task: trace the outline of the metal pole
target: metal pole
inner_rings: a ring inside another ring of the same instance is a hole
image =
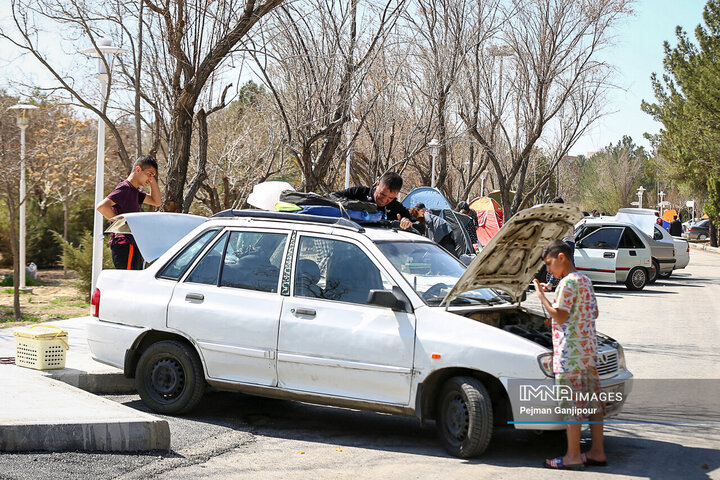
[[[102,269],[103,257],[103,216],[94,208],[93,237],[93,252],[92,267],[91,296],[94,291],[96,286],[98,277]],[[98,134],[96,158],[95,206],[97,205],[104,199],[104,158],[105,136],[105,125],[102,118],[98,116]],[[101,73],[98,77],[100,81],[100,109],[102,110],[105,100],[107,85],[107,76]]]
[[[22,292],[26,287],[26,272],[25,268],[26,258],[26,187],[25,156],[26,152],[25,143],[25,135],[26,125],[20,126],[21,132],[21,150],[20,154],[21,160],[20,187],[19,224],[20,222],[19,235],[19,288]]]
[[[432,153],[431,156],[432,159],[431,164],[431,187],[435,188],[435,165],[437,153]]]

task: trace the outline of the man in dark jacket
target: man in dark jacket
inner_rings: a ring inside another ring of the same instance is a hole
[[[365,201],[377,204],[379,210],[385,213],[386,218],[390,220],[399,220],[401,229],[405,230],[412,227],[412,222],[413,218],[409,212],[396,198],[403,184],[403,180],[401,176],[394,172],[386,172],[373,187],[361,186],[353,187],[333,193],[333,195],[339,196],[348,199]]]
[[[682,225],[680,220],[679,220],[677,215],[674,215],[673,220],[670,224],[669,228],[669,232],[671,236],[678,236],[678,237],[682,235]]]

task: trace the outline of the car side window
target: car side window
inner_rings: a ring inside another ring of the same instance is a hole
[[[161,278],[177,280],[181,277],[189,265],[194,261],[197,256],[214,237],[218,232],[218,230],[210,230],[203,233],[183,249],[179,255],[175,256],[160,272],[158,276]]]
[[[230,235],[223,261],[220,285],[226,287],[239,288],[258,291],[277,293],[280,274],[280,265],[287,238],[287,234],[256,232],[240,232],[234,231]]]
[[[300,297],[318,298],[366,305],[370,290],[392,290],[393,284],[377,267],[371,259],[357,246],[351,243],[332,239],[303,236],[299,242],[294,280],[294,295]]]
[[[222,255],[226,245],[229,234],[226,232],[206,254],[202,258],[193,269],[189,276],[186,278],[185,282],[196,283],[211,285],[217,285]]]
[[[654,237],[653,235],[654,240],[661,240],[663,239],[663,235],[658,226],[655,226],[654,231]]]
[[[642,241],[634,231],[630,228],[625,228],[620,241],[619,248],[633,249],[644,248],[644,245]]]
[[[620,239],[624,229],[620,227],[609,227],[607,228],[601,228],[583,238],[582,241],[582,248],[593,249],[609,249],[614,250],[618,248]]]

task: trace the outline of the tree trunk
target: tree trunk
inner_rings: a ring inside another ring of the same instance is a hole
[[[184,93],[177,102],[173,119],[171,141],[169,152],[170,156],[168,164],[167,180],[163,210],[167,212],[183,212],[184,197],[183,199],[184,187],[187,179],[188,161],[191,151],[194,109],[196,97]]]
[[[709,224],[709,228],[710,244],[713,247],[718,247],[718,232],[714,222],[711,221]]]
[[[66,243],[68,240],[68,234],[69,212],[69,198],[67,194],[63,203],[63,211],[64,215],[63,224],[63,239]],[[67,267],[63,261],[63,275],[67,277]]]

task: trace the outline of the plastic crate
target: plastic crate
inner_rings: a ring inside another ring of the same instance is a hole
[[[19,366],[40,370],[59,369],[65,368],[66,352],[69,348],[68,341],[68,333],[53,325],[35,325],[28,327],[22,327],[15,330],[14,335],[16,350],[15,364]]]

